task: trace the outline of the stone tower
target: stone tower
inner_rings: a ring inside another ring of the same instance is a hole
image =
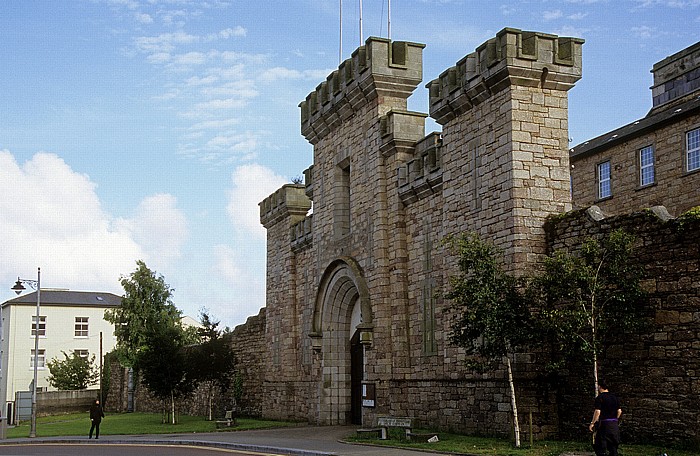
[[[268,231],[268,248],[265,401],[262,412],[269,417],[302,419],[321,424],[370,423],[378,413],[411,417],[419,424],[485,432],[507,427],[509,409],[504,383],[465,371],[461,352],[447,343],[448,326],[440,296],[447,278],[455,273],[453,261],[439,245],[443,236],[474,229],[503,247],[515,272],[536,264],[544,249],[543,219],[548,215],[570,209],[568,162],[567,91],[581,76],[581,40],[506,28],[430,83],[430,113],[443,127],[443,133],[424,134],[425,114],[407,111],[407,99],[422,80],[422,44],[371,38],[301,102],[301,132],[314,147],[313,165],[305,171],[305,185],[286,185],[261,203],[261,220]],[[476,383],[487,393],[474,396]],[[313,200],[313,215],[306,214]]]

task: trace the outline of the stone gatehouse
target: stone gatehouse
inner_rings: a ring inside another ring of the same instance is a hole
[[[545,231],[547,217],[572,211],[567,93],[582,76],[582,39],[505,28],[429,83],[430,115],[442,128],[442,132],[425,135],[426,114],[407,111],[407,99],[422,80],[422,44],[371,38],[301,102],[301,132],[314,147],[313,164],[304,172],[305,184],[287,184],[260,203],[261,222],[267,230],[267,294],[265,311],[254,321],[265,335],[240,327],[235,330],[246,335],[247,346],[236,344],[245,361],[248,406],[266,417],[302,420],[318,424],[369,424],[379,415],[410,416],[420,425],[481,434],[510,433],[511,409],[504,372],[478,374],[464,368],[464,353],[447,342],[450,322],[442,296],[448,277],[455,273],[455,260],[440,244],[443,237],[471,229],[503,248],[511,273],[530,273],[553,245],[576,243],[586,233],[603,233],[612,226],[602,218],[592,219],[585,212]],[[590,398],[576,392],[541,382],[538,355],[524,354],[515,359],[522,417],[532,413],[534,432],[539,436],[562,435],[590,417]],[[700,265],[696,232],[682,281],[682,310],[667,310],[665,289],[658,290],[657,312],[669,312],[678,317],[657,335],[636,341],[634,355],[644,358],[658,346],[674,345],[675,326],[682,323],[691,340],[683,353],[697,360],[700,353],[700,286],[696,280]],[[692,429],[665,435],[692,440],[699,425],[700,376],[696,364],[676,384],[696,399],[669,407],[695,408],[682,416]],[[638,426],[654,414],[654,386],[642,381],[639,396]],[[631,371],[611,357],[612,379],[622,381]],[[657,363],[649,363],[648,371],[661,376]]]

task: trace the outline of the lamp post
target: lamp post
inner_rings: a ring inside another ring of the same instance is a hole
[[[37,280],[22,279],[18,277],[17,281],[11,289],[15,291],[18,295],[26,289],[22,284],[26,284],[36,290],[37,297],[36,304],[35,336],[34,341],[34,356],[33,373],[32,396],[31,425],[29,437],[32,438],[36,437],[37,400],[38,363],[39,328],[40,314],[40,296],[41,292],[40,283],[40,268],[37,268]]]

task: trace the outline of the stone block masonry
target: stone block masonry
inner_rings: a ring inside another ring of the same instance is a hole
[[[425,136],[425,114],[407,111],[407,99],[422,80],[422,44],[371,38],[300,103],[302,135],[314,146],[313,163],[305,172],[305,185],[285,186],[261,203],[261,221],[267,230],[267,295],[264,350],[256,363],[263,366],[261,415],[321,424],[372,424],[378,416],[410,417],[416,426],[483,434],[510,434],[512,418],[505,370],[483,374],[467,370],[465,353],[448,342],[452,315],[442,297],[457,261],[440,243],[448,235],[474,230],[504,250],[507,268],[514,274],[531,274],[563,234],[547,238],[546,221],[571,210],[567,91],[581,78],[583,40],[506,28],[428,83],[430,114],[444,130]],[[518,354],[514,361],[517,392],[524,416],[532,412],[537,437],[554,437],[574,428],[582,416],[589,418],[591,406],[585,391],[547,382],[541,353]],[[694,321],[690,310],[662,309],[658,321]],[[672,352],[687,336],[664,333],[674,342],[654,347],[653,354]],[[637,373],[630,364],[617,365],[609,352],[610,372]],[[639,390],[658,399],[650,383],[641,383]],[[642,432],[640,421],[630,420],[630,432]],[[644,353],[623,343],[620,353]],[[690,435],[664,426],[664,430],[684,439]],[[581,243],[584,233],[580,232],[564,242]],[[687,388],[696,383],[679,380],[678,386]],[[313,205],[313,215],[305,213]]]

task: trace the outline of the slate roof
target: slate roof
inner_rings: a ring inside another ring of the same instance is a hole
[[[652,109],[647,116],[634,122],[584,142],[570,149],[570,156],[572,163],[576,160],[605,150],[620,143],[675,122],[694,114],[700,113],[700,96],[695,96],[689,100],[669,107],[663,110]]]
[[[121,297],[111,293],[99,292],[89,292],[79,291],[61,290],[41,289],[41,306],[75,306],[98,307],[118,307],[121,303]],[[2,308],[11,305],[36,305],[36,291],[24,294],[22,294],[15,298],[6,301],[2,304]]]

